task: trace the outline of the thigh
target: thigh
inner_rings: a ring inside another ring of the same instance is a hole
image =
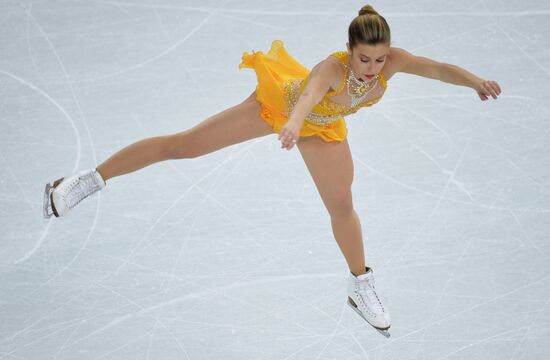
[[[204,155],[222,148],[248,140],[274,133],[273,129],[265,121],[260,115],[261,107],[255,96],[255,90],[249,97],[239,104],[222,111],[208,118],[196,125],[186,130],[169,136],[169,151],[172,158],[192,158]]]
[[[315,136],[300,138],[297,144],[299,150],[318,190],[324,204],[331,215],[347,214],[353,209],[351,188],[353,180],[354,170],[353,163],[349,146],[347,139],[342,142],[326,142],[320,138]]]

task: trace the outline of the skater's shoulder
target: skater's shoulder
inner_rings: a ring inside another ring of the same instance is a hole
[[[313,67],[311,71],[308,76],[308,82],[314,78],[323,79],[323,83],[328,82],[330,86],[329,91],[339,87],[344,71],[342,67],[340,62],[334,57],[328,56]]]

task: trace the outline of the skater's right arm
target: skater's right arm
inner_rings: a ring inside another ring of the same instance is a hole
[[[289,118],[289,122],[293,122],[301,126],[306,117],[314,106],[322,100],[322,99],[329,90],[332,84],[339,83],[341,69],[339,65],[330,59],[328,58],[318,63],[311,71],[307,83],[296,104]]]
[[[314,67],[308,76],[309,78],[301,94],[296,103],[287,123],[282,127],[278,138],[282,143],[281,147],[288,150],[292,149],[299,136],[300,130],[305,119],[315,105],[321,101],[330,88],[332,83],[337,83],[341,77],[339,64],[335,64],[332,60],[327,58]]]

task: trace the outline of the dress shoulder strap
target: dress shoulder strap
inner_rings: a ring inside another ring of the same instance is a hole
[[[344,66],[344,75],[339,87],[336,89],[327,93],[325,96],[330,97],[335,95],[339,93],[344,87],[346,83],[346,79],[348,74],[348,55],[346,51],[339,51],[329,54],[337,58]]]
[[[331,55],[339,59],[343,64],[347,65],[347,61],[348,55],[346,51],[337,51],[330,54]]]
[[[384,75],[382,69],[379,73],[379,78],[382,85],[385,91],[387,88],[387,82]]]

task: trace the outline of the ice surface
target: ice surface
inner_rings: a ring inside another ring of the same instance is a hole
[[[346,118],[354,164],[353,202],[362,224],[367,264],[374,269],[378,290],[392,314],[391,339],[385,339],[345,305],[348,267],[333,237],[330,218],[297,148],[282,151],[275,134],[247,141],[198,158],[162,162],[108,181],[107,187],[62,218],[42,219],[42,194],[45,183],[97,165],[123,147],[143,138],[180,132],[245,99],[257,84],[253,70],[237,68],[243,51],[267,50],[275,38],[283,40],[289,53],[309,68],[332,52],[345,49],[348,25],[364,2],[320,1],[22,1],[0,1],[0,226],[0,359],[456,359],[547,359],[550,348],[550,152],[550,85],[550,5],[544,1],[389,1],[372,3],[391,25],[393,45],[418,55],[461,66],[481,77],[498,81],[503,91],[498,100],[481,101],[472,89],[401,73],[389,79],[387,92],[380,103]]]

